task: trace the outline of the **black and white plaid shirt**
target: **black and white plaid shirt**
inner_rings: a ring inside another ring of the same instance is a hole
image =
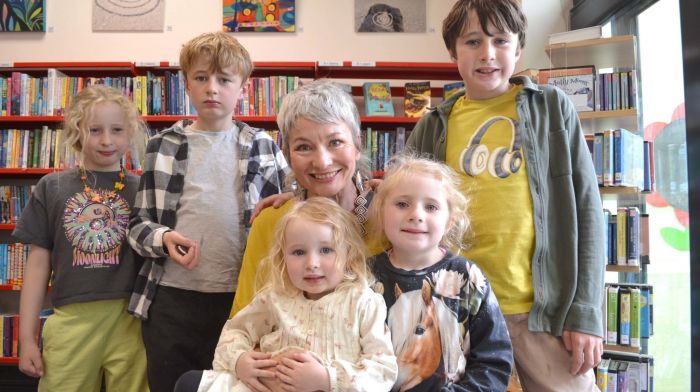
[[[191,124],[192,120],[182,120],[150,139],[146,153],[144,167],[129,226],[129,242],[135,251],[146,259],[137,277],[129,306],[129,312],[143,321],[148,318],[148,310],[164,272],[163,264],[168,259],[162,243],[163,234],[175,227],[177,206],[183,190],[188,157],[188,144],[184,129]],[[243,185],[243,197],[245,232],[246,237],[250,227],[248,223],[252,212],[257,202],[264,197],[282,192],[285,177],[289,171],[288,165],[277,145],[265,132],[238,121],[234,121],[239,130],[239,151],[238,166]]]

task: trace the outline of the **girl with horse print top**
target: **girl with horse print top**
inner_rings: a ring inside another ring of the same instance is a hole
[[[381,240],[386,251],[371,258],[369,262],[376,279],[374,290],[382,294],[388,309],[387,321],[399,367],[398,378],[392,390],[399,391],[505,391],[511,374],[512,362],[512,348],[504,318],[489,284],[479,268],[472,262],[452,252],[448,248],[459,246],[469,227],[469,221],[466,211],[467,201],[458,188],[458,180],[453,170],[443,164],[415,157],[398,157],[390,167],[375,196],[371,209],[373,237]]]

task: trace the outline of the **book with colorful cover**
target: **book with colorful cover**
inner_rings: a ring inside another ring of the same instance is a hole
[[[589,66],[569,68],[570,67],[563,68],[541,69],[538,74],[538,82],[541,84],[549,84],[557,87],[564,91],[573,103],[577,111],[591,111],[595,110],[595,87],[596,75],[595,66]]]
[[[367,82],[363,84],[363,89],[365,105],[365,112],[367,116],[394,116],[394,110],[393,106],[390,86],[389,82]]]
[[[451,96],[459,91],[464,88],[464,83],[461,81],[458,82],[448,83],[443,86],[443,100],[446,100]]]
[[[422,117],[429,107],[431,103],[431,89],[429,80],[422,82],[409,82],[405,83],[404,112],[407,117]]]

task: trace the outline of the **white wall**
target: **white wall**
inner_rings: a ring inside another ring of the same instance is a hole
[[[47,33],[0,33],[0,63],[26,61],[176,61],[181,43],[200,33],[221,29],[222,0],[166,0],[165,31],[156,33],[119,33],[107,32],[93,33],[91,25],[92,0],[51,0],[46,2]],[[427,0],[427,33],[354,33],[354,0],[297,0],[297,33],[236,33],[235,35],[251,53],[254,61],[314,61],[318,60],[393,61],[450,61],[441,37],[441,23],[455,0]],[[524,0],[524,7],[530,23],[526,48],[520,64],[525,68],[549,67],[543,48],[548,33],[565,30],[572,0]]]

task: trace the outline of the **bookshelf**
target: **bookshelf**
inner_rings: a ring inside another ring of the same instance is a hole
[[[639,252],[636,263],[625,263],[607,264],[606,269],[606,289],[604,295],[606,300],[603,311],[605,320],[604,358],[617,361],[628,361],[631,355],[635,359],[631,362],[642,364],[647,359],[648,339],[653,331],[649,320],[653,319],[651,307],[653,287],[646,285],[646,266],[649,261],[648,257]],[[630,35],[607,38],[593,39],[545,46],[545,51],[553,67],[566,67],[594,65],[598,72],[602,69],[623,70],[635,69],[637,62],[637,50],[636,37]],[[640,112],[635,108],[620,110],[579,112],[579,118],[587,134],[601,133],[605,130],[624,128],[636,134],[641,134]],[[629,208],[638,209],[641,215],[646,211],[645,192],[634,186],[601,186],[599,190],[604,207],[615,213],[618,208]],[[637,234],[637,243],[630,247],[640,250],[643,234]],[[609,361],[603,361],[602,368],[596,370],[602,374],[606,374]],[[609,294],[608,284],[620,289],[613,289],[613,294]],[[629,232],[623,242],[627,247]],[[614,245],[609,241],[606,249]],[[611,319],[614,327],[609,330]],[[641,325],[635,332],[635,324]],[[622,222],[629,222],[626,217]],[[648,297],[644,297],[645,289]],[[646,311],[647,319],[643,318]]]
[[[101,83],[116,86],[136,99],[135,89],[137,77],[150,83],[141,91],[147,97],[141,110],[145,121],[152,129],[162,129],[184,118],[195,119],[195,115],[183,110],[184,91],[182,81],[175,77],[180,68],[178,62],[16,62],[10,66],[0,67],[0,78],[10,79],[14,73],[26,74],[28,78],[39,80],[35,86],[48,87],[50,74],[71,79],[54,82],[69,97],[75,94],[89,78],[102,78]],[[431,81],[431,93],[434,105],[442,95],[442,84],[449,82],[461,80],[456,65],[452,63],[424,62],[351,62],[298,61],[294,62],[256,62],[252,78],[267,78],[274,84],[283,76],[294,78],[300,82],[322,78],[336,79],[351,86],[350,90],[361,113],[363,95],[362,82],[369,80],[390,80],[397,116],[360,116],[364,135],[366,128],[391,133],[401,126],[408,131],[420,120],[399,115],[403,113],[404,81]],[[44,91],[42,103],[46,108],[35,108],[34,115],[13,115],[11,110],[5,115],[0,115],[0,130],[14,129],[29,130],[47,128],[51,130],[61,128],[63,117],[60,110],[54,111],[48,108],[48,91]],[[19,167],[15,164],[9,166],[0,160],[0,185],[33,185],[44,175],[60,170],[56,163],[51,167]],[[0,313],[19,313],[19,285],[0,284]],[[263,114],[242,115],[237,113],[235,118],[253,126],[266,129],[277,129],[275,109]],[[0,244],[14,243],[11,233],[15,227],[14,223],[0,223]],[[65,110],[69,98],[53,96],[53,106]],[[0,364],[17,364],[17,358],[4,358],[0,356]],[[161,110],[154,110],[154,91],[161,99]],[[0,101],[0,110],[7,108],[7,101]],[[168,82],[157,87],[155,79]],[[169,107],[168,100],[181,100]],[[2,85],[0,85],[0,99],[2,99]]]

